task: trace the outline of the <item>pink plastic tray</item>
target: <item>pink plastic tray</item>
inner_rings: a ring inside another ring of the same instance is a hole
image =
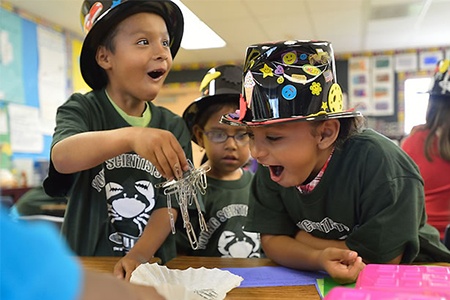
[[[450,299],[450,267],[432,266],[402,265],[372,264],[368,264],[362,271],[359,276],[355,285],[355,289],[373,289],[387,291],[394,291],[412,293],[416,294],[438,296],[445,297]]]
[[[447,299],[444,297],[435,295],[431,295],[417,294],[398,291],[386,291],[374,289],[361,289],[341,287],[334,287],[324,298],[324,300],[438,300]]]

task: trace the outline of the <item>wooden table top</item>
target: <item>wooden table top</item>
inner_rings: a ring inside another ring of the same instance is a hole
[[[273,299],[293,299],[320,300],[319,295],[314,285],[306,286],[292,286],[270,287],[236,288],[227,293],[226,299],[260,299],[264,300]],[[256,267],[261,266],[276,266],[276,264],[269,259],[263,258],[253,258],[249,259],[241,258],[200,257],[188,256],[180,256],[166,263],[167,267],[173,269],[185,269],[189,267],[197,268],[201,267],[212,268]],[[111,273],[115,264],[121,257],[79,257],[82,263],[87,269],[102,272]],[[155,259],[153,262],[157,262],[159,259]]]

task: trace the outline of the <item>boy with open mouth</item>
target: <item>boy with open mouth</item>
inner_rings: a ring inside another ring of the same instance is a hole
[[[247,230],[261,233],[262,248],[267,256],[282,265],[293,268],[309,270],[325,270],[337,281],[343,283],[354,282],[366,263],[402,263],[442,261],[450,262],[450,253],[439,240],[439,235],[436,229],[426,224],[423,181],[416,165],[400,148],[387,138],[371,129],[363,129],[362,114],[353,110],[344,110],[342,90],[336,80],[334,57],[331,44],[325,41],[287,41],[248,46],[243,72],[243,90],[239,111],[223,116],[220,122],[236,126],[245,126],[250,137],[251,154],[262,166],[258,167],[252,183],[248,217]]]

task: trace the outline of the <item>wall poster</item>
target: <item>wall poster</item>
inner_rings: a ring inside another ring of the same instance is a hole
[[[351,57],[349,60],[349,93],[348,97],[349,103],[349,108],[354,108],[360,111],[365,115],[371,113],[370,97],[371,93],[370,86],[370,81],[369,77],[370,73],[370,57]]]
[[[388,116],[393,115],[395,110],[394,91],[394,84],[395,82],[394,77],[393,56],[374,56],[372,59],[372,95],[371,99],[372,113],[373,116]]]

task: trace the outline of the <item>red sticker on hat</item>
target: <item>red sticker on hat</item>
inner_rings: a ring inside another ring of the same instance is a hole
[[[240,98],[240,100],[239,119],[237,120],[242,121],[246,114],[247,108],[247,101],[246,103],[245,99],[241,93]]]
[[[103,10],[103,4],[99,2],[95,2],[91,7],[89,13],[85,16],[84,27],[86,33],[90,30],[98,17]]]

